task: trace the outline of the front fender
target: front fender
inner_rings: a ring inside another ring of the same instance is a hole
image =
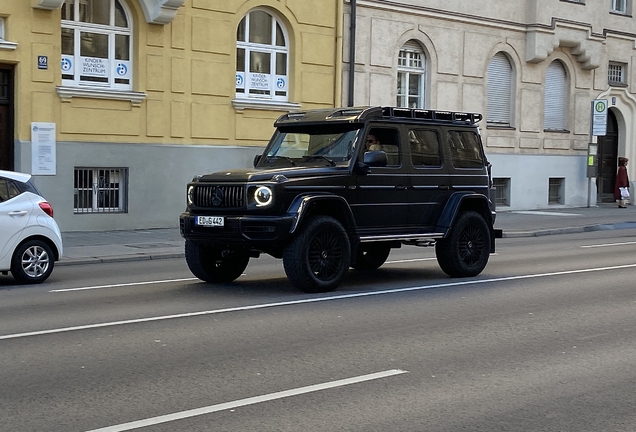
[[[326,193],[312,193],[297,196],[287,210],[287,214],[293,216],[293,221],[290,230],[290,234],[293,234],[310,212],[310,209],[316,205],[326,204],[320,207],[320,213],[333,216],[344,224],[346,228],[354,225],[353,215],[346,200],[342,197],[337,195]]]

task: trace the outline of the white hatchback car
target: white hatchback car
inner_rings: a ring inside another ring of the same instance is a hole
[[[0,272],[6,275],[10,271],[15,280],[19,283],[32,284],[44,282],[50,275],[56,262],[62,257],[63,250],[61,234],[58,226],[53,217],[53,210],[51,206],[41,195],[33,183],[29,174],[0,170]]]

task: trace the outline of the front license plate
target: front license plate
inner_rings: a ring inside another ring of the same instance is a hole
[[[224,226],[224,217],[210,216],[197,216],[195,219],[195,224],[199,226]]]

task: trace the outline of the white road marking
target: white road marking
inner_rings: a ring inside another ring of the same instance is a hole
[[[532,215],[553,216],[567,216],[565,217],[574,216],[582,216],[581,214],[571,213],[555,212],[533,211],[512,211],[509,213],[520,214]]]
[[[48,291],[54,293],[77,291],[98,289],[109,288],[122,287],[131,286],[146,285],[175,282],[198,280],[198,278],[180,278],[182,279],[162,280],[155,281],[137,282],[127,283],[115,284],[96,286],[82,287],[63,289],[53,290]]]
[[[151,317],[68,327],[4,335],[0,335],[0,340],[4,340],[82,330],[109,327],[121,325],[132,324],[182,318],[261,309],[284,306],[313,303],[336,300],[373,296],[448,287],[500,282],[558,276],[615,270],[622,269],[635,268],[636,264],[620,265],[585,269],[554,272],[476,280],[468,280],[448,283],[383,290],[303,299],[261,304],[187,313]]]
[[[588,248],[609,247],[616,246],[631,245],[636,244],[636,240],[631,242],[626,242],[608,243],[604,244],[588,245],[584,245],[580,247],[582,248]]]
[[[364,382],[407,373],[408,371],[396,369],[375,373],[319,384],[247,398],[229,402],[184,411],[121,424],[87,431],[88,432],[121,432],[183,419],[235,408],[299,395]]]

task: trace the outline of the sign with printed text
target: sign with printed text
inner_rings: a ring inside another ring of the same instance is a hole
[[[56,175],[56,123],[31,122],[32,163],[31,174],[36,175]]]
[[[608,101],[604,99],[602,99],[592,101],[592,136],[606,136],[607,122]]]
[[[45,70],[49,69],[48,68],[48,56],[40,55],[37,57],[38,65],[38,69]]]
[[[249,88],[253,90],[270,90],[270,75],[266,74],[258,73],[250,73],[250,83]]]
[[[98,77],[108,77],[108,59],[99,58],[91,57],[80,57],[80,65],[81,75],[85,76]]]

